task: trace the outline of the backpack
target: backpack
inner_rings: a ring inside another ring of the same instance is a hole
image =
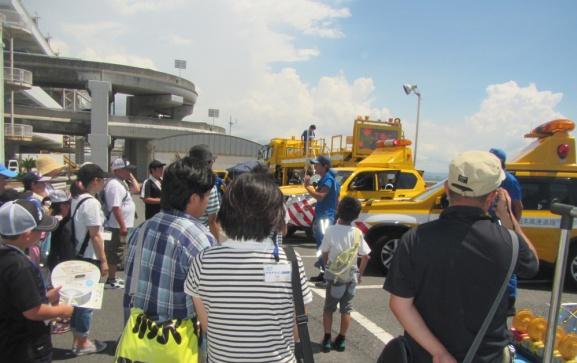
[[[360,230],[354,228],[354,245],[342,252],[327,266],[325,273],[327,273],[327,280],[332,280],[337,284],[347,283],[352,281],[357,267],[356,263],[357,259],[358,250],[360,246],[362,237]]]

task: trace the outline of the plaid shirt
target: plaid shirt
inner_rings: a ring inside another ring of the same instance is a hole
[[[184,293],[184,285],[191,262],[198,252],[212,245],[216,245],[216,241],[205,226],[195,218],[178,210],[163,210],[148,221],[146,227],[141,261],[137,261],[140,265],[140,274],[133,306],[142,309],[148,317],[156,321],[165,321],[170,319],[191,317],[196,316],[191,298]],[[126,282],[123,305],[126,309],[131,306],[130,287],[137,242],[139,234],[143,232],[143,224],[131,234],[128,244],[128,255],[126,265]]]

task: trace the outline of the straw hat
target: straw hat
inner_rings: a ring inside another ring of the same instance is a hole
[[[41,155],[37,157],[36,163],[36,167],[39,174],[43,176],[55,176],[61,172],[66,166],[57,162],[52,158],[48,156]]]

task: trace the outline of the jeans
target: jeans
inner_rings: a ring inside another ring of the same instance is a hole
[[[93,312],[93,310],[85,308],[75,307],[72,316],[70,320],[70,325],[73,332],[75,336],[80,337],[87,337],[89,333],[90,329]]]

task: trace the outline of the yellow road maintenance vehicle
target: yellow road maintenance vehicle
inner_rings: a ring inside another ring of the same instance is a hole
[[[356,167],[339,167],[331,169],[341,186],[340,193],[340,198],[349,195],[362,201],[377,200],[407,199],[425,190],[425,183],[420,172],[413,167],[412,152],[409,146],[411,141],[403,139],[399,140],[392,140],[378,141],[376,149],[367,157],[358,163]],[[307,193],[303,185],[282,186],[281,190],[285,196],[289,218],[288,229],[289,235],[302,228],[310,235],[310,229],[314,215],[314,206],[317,201]]]
[[[524,137],[536,139],[507,163],[507,170],[515,175],[521,184],[523,197],[522,201],[524,206],[521,222],[524,232],[536,247],[541,263],[555,265],[560,235],[560,216],[551,213],[550,208],[553,203],[577,205],[577,170],[575,146],[575,138],[569,133],[575,128],[572,121],[563,119],[548,122],[536,128]],[[376,200],[370,200],[363,203],[363,210],[357,224],[365,233],[365,238],[373,251],[373,259],[386,274],[400,237],[410,228],[421,223],[436,219],[448,204],[444,192],[444,182],[440,182],[423,193],[409,200],[383,202]],[[577,229],[572,229],[570,236],[570,244],[566,275],[566,283],[577,288]]]

